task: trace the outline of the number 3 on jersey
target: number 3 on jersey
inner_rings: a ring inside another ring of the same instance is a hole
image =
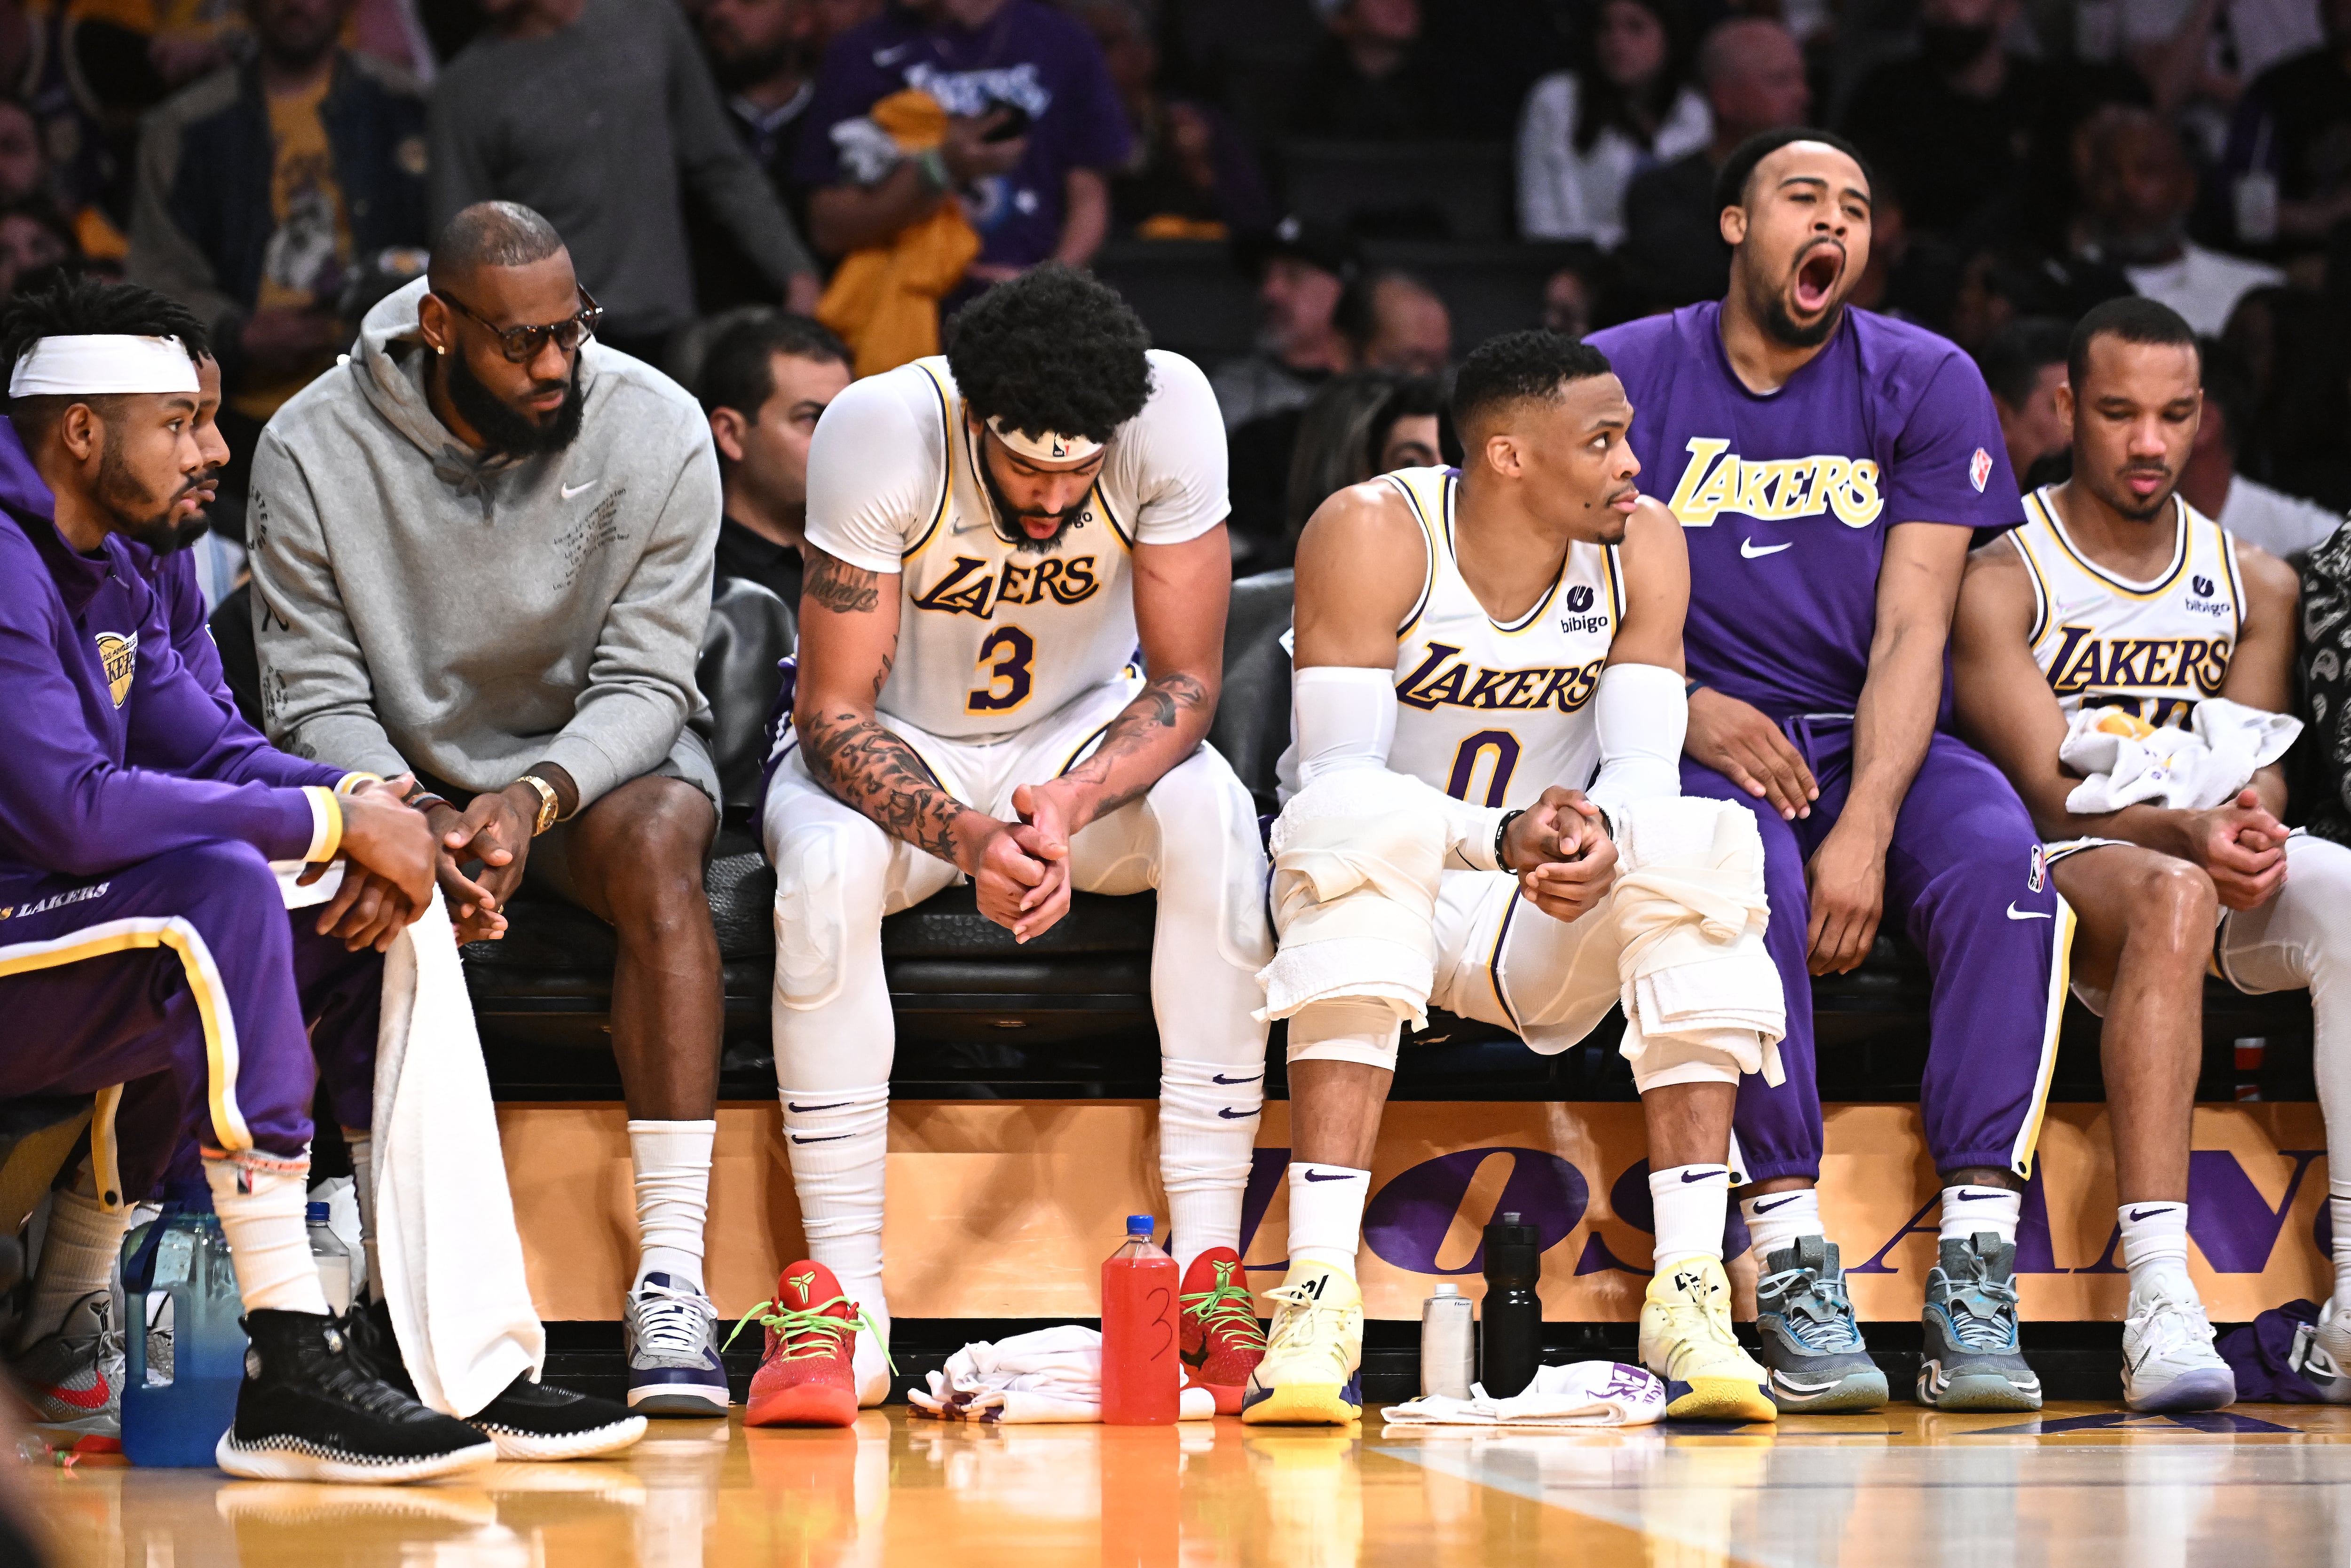
[[[1019,707],[1031,694],[1036,647],[1032,637],[1019,626],[1004,625],[992,632],[980,645],[976,664],[987,673],[987,685],[967,694],[967,711],[973,714],[999,713]]]

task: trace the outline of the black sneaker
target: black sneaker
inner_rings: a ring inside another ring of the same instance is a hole
[[[244,1479],[382,1484],[433,1479],[495,1463],[496,1443],[472,1427],[428,1409],[380,1379],[352,1351],[343,1319],[280,1311],[253,1311],[242,1320],[250,1342],[234,1423],[216,1446],[215,1461],[224,1471]]]
[[[534,1382],[525,1373],[480,1411],[462,1419],[492,1438],[501,1459],[513,1461],[580,1459],[616,1452],[638,1442],[647,1427],[645,1418],[613,1402]],[[413,1398],[414,1387],[401,1354],[386,1301],[379,1299],[353,1311],[348,1319],[353,1351],[375,1375]]]

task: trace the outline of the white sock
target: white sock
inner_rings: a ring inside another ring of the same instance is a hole
[[[381,1280],[377,1236],[371,1132],[343,1129],[342,1133],[353,1167],[355,1201],[359,1211],[366,1280],[365,1299],[386,1299]]]
[[[1245,1066],[1164,1058],[1159,1108],[1159,1169],[1169,1206],[1172,1255],[1181,1277],[1199,1253],[1219,1247],[1238,1250],[1241,1200],[1247,1186],[1263,1095],[1263,1065]]]
[[[880,1287],[883,1270],[883,1226],[888,1124],[887,1082],[855,1089],[818,1091],[779,1089],[786,1146],[810,1258],[831,1269],[852,1296],[880,1318],[887,1315]]]
[[[57,1331],[71,1305],[92,1293],[108,1291],[118,1250],[135,1216],[130,1207],[110,1215],[97,1197],[72,1189],[54,1193],[27,1306],[16,1330],[16,1342],[20,1348]]]
[[[2022,1192],[2001,1187],[1961,1185],[1943,1188],[1939,1239],[1966,1239],[1980,1232],[1995,1232],[2003,1241],[2014,1243],[2021,1217]]]
[[[716,1121],[630,1121],[626,1124],[631,1144],[642,1251],[633,1283],[642,1283],[649,1273],[667,1274],[674,1284],[703,1291],[703,1254],[708,1189]]]
[[[2187,1270],[2187,1206],[2185,1202],[2158,1201],[2123,1204],[2117,1209],[2124,1260],[2130,1273],[2132,1298],[2151,1294],[2159,1285],[2177,1300],[2197,1299]]]
[[[1760,1267],[1764,1265],[1772,1253],[1786,1249],[1802,1237],[1823,1235],[1817,1188],[1807,1187],[1769,1194],[1740,1201],[1742,1217],[1750,1235],[1752,1254]]]
[[[1331,1165],[1294,1162],[1288,1166],[1290,1263],[1312,1262],[1331,1266],[1353,1279],[1370,1176],[1369,1171]]]
[[[1721,1261],[1723,1234],[1729,1202],[1729,1169],[1722,1164],[1697,1164],[1654,1171],[1648,1177],[1653,1204],[1655,1236],[1653,1269],[1660,1272],[1675,1262],[1698,1256]]]
[[[2335,1273],[2333,1298],[2338,1312],[2351,1312],[2351,1177],[2330,1178],[2330,1217],[2332,1224],[2332,1253]]]
[[[307,1169],[271,1170],[242,1166],[234,1160],[205,1158],[204,1169],[231,1254],[242,1303],[246,1311],[272,1310],[327,1315],[329,1308],[310,1250],[307,1228]]]

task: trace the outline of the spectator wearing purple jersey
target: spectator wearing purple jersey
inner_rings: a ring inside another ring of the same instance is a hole
[[[1771,917],[1766,938],[1787,994],[1786,1082],[1741,1084],[1735,1166],[1761,1270],[1758,1321],[1774,1396],[1784,1410],[1860,1410],[1884,1401],[1887,1384],[1861,1346],[1834,1246],[1823,1238],[1816,1199],[1821,1143],[1809,977],[1858,967],[1888,918],[1928,956],[1932,1036],[1921,1097],[1928,1142],[1944,1185],[1939,1268],[1929,1277],[1919,1401],[1944,1409],[2037,1409],[2040,1384],[2017,1350],[2013,1264],[2021,1192],[2032,1166],[2063,998],[2069,921],[2043,873],[2037,833],[2013,790],[1985,758],[1936,728],[1949,623],[1972,528],[2016,522],[2022,507],[1983,377],[1952,343],[1846,303],[1866,267],[1872,217],[1868,173],[1848,143],[1802,128],[1762,134],[1734,152],[1722,172],[1721,234],[1734,250],[1728,297],[1595,333],[1635,406],[1635,453],[1686,528],[1693,582],[1685,638],[1692,691],[1682,779],[1686,793],[1748,803],[1764,839]]]
[[[983,244],[979,258],[965,274],[973,282],[998,282],[1049,258],[1084,267],[1110,227],[1107,174],[1125,163],[1132,145],[1124,111],[1096,43],[1081,23],[1041,0],[928,0],[899,5],[841,38],[825,59],[794,172],[810,190],[810,228],[818,250],[832,257],[881,246],[951,198],[960,199]],[[909,88],[928,93],[951,117],[945,142],[930,152],[904,157],[868,116],[877,101]]]

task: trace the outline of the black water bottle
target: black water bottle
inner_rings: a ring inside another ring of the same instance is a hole
[[[1519,1396],[1531,1382],[1541,1361],[1542,1311],[1539,1295],[1540,1249],[1537,1230],[1515,1212],[1506,1212],[1484,1230],[1483,1269],[1486,1289],[1480,1311],[1479,1382],[1488,1396],[1498,1399]]]

